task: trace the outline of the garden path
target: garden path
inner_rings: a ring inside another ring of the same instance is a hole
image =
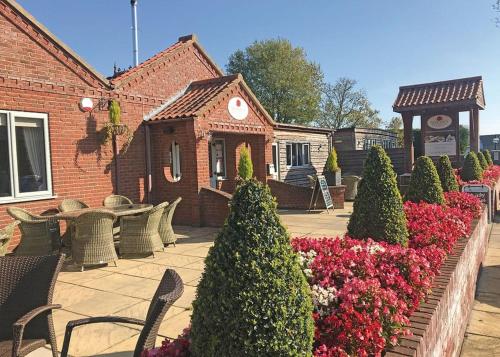
[[[480,274],[477,286],[476,295],[470,320],[466,332],[464,342],[462,346],[461,357],[491,357],[493,356],[500,357],[500,216],[497,216],[491,232],[486,256]]]

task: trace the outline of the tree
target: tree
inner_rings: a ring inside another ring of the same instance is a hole
[[[240,159],[238,165],[238,175],[241,179],[246,180],[251,179],[253,176],[253,166],[248,149],[247,148],[243,146],[240,151]]]
[[[252,179],[241,182],[230,203],[230,212],[224,227],[215,240],[215,245],[211,248],[205,261],[205,270],[198,285],[196,298],[193,304],[191,336],[191,351],[194,356],[202,357],[223,356],[311,356],[314,331],[313,308],[309,286],[299,264],[297,256],[292,250],[287,231],[283,226],[277,213],[276,203],[268,187],[256,180]]]
[[[459,125],[459,142],[460,154],[463,155],[465,154],[470,145],[469,128],[463,125]]]
[[[397,186],[396,174],[392,166],[390,159],[381,146],[375,145],[371,148],[366,160],[361,182],[360,182],[357,196],[356,196],[351,217],[348,224],[348,235],[354,238],[362,239],[369,238],[379,241],[385,241],[393,244],[398,243],[403,245],[407,245],[408,239],[407,223],[401,196]]]
[[[392,117],[388,123],[386,123],[386,129],[391,131],[397,135],[397,139],[398,145],[402,147],[404,144],[404,139],[403,122],[401,117],[395,116],[396,117]]]
[[[438,173],[432,159],[426,156],[421,156],[415,161],[415,165],[411,176],[406,199],[413,202],[417,203],[422,201],[433,204],[444,204],[444,199],[443,190]]]
[[[322,94],[320,118],[315,122],[318,126],[336,129],[348,127],[367,127],[372,128],[379,127],[381,123],[381,119],[378,111],[372,108],[370,103],[364,90],[356,89],[357,81],[347,78],[339,78],[335,84],[324,84]]]
[[[444,155],[439,158],[436,167],[440,180],[442,188],[444,192],[459,191],[458,183],[449,158],[447,155]]]
[[[470,151],[466,157],[460,174],[463,181],[481,181],[483,177],[483,170],[480,164],[477,156],[475,152]]]
[[[274,119],[279,122],[305,124],[317,118],[321,96],[321,91],[323,75],[318,65],[308,60],[305,51],[301,48],[295,47],[286,39],[270,39],[253,43],[244,50],[238,50],[232,54],[226,67],[228,73],[241,73],[247,83],[261,103]]]

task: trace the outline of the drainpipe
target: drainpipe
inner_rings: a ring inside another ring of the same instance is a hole
[[[152,185],[151,162],[151,139],[150,128],[148,124],[143,124],[145,131],[145,150],[146,158],[145,156],[146,162],[146,178],[145,187],[146,201],[151,204],[152,201],[151,193],[152,189]]]
[[[138,65],[139,64],[138,51],[138,40],[137,19],[137,0],[131,0],[132,25],[132,29],[133,49],[133,61],[134,67]]]

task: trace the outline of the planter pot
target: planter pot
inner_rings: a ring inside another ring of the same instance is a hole
[[[341,185],[341,169],[339,169],[335,172],[330,172],[328,171],[324,173],[326,179],[328,184],[328,186],[337,186]]]

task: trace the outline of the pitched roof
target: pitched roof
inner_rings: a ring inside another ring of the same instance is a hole
[[[473,77],[437,82],[420,84],[400,87],[398,95],[394,103],[393,108],[394,112],[401,112],[448,105],[475,105],[480,107],[480,109],[484,109],[485,105],[482,77]]]
[[[306,132],[320,133],[329,134],[333,133],[336,130],[331,128],[317,127],[312,127],[304,125],[281,123],[276,122],[274,125],[274,129],[277,130],[289,131]]]
[[[20,16],[58,48],[68,55],[75,63],[95,77],[100,82],[106,86],[110,85],[109,81],[100,73],[96,70],[78,55],[68,46],[59,39],[42,24],[38,21],[26,10],[14,0],[1,0],[6,4],[19,16]],[[44,46],[48,51],[52,51],[50,46]]]
[[[128,82],[145,71],[163,62],[179,51],[188,46],[192,45],[196,47],[200,53],[204,56],[207,61],[220,76],[224,76],[224,73],[210,57],[198,42],[195,34],[179,37],[178,41],[169,47],[136,66],[129,69],[119,74],[111,79],[111,83],[119,86],[124,83]]]
[[[242,86],[244,90],[250,97],[252,101],[259,109],[270,123],[274,124],[273,120],[254,95],[244,81],[240,73],[221,77],[208,79],[192,82],[181,96],[177,97],[162,110],[151,118],[151,121],[175,119],[199,117],[216,105],[222,97],[229,94],[232,88],[238,85]]]

